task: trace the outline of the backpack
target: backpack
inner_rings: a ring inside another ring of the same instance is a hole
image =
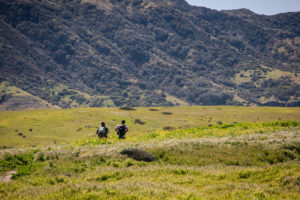
[[[105,127],[99,127],[97,131],[98,136],[101,137],[107,137],[107,128]]]
[[[125,126],[123,125],[118,127],[120,128],[118,129],[119,131],[118,130],[119,135],[123,136],[124,134],[125,136]]]

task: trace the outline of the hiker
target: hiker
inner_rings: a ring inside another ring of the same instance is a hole
[[[117,126],[115,129],[117,132],[117,136],[118,134],[119,139],[125,139],[125,136],[126,132],[130,131],[129,130],[127,126],[125,124],[125,120],[122,120],[121,122],[122,124]]]
[[[97,134],[100,139],[103,137],[107,138],[107,133],[108,135],[109,129],[105,126],[105,122],[103,121],[102,121],[98,129],[97,130],[96,134]]]

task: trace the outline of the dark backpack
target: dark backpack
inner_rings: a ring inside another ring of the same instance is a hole
[[[125,135],[125,126],[123,125],[119,127],[119,135]]]
[[[98,136],[101,137],[107,137],[108,128],[106,127],[99,127],[97,131]]]

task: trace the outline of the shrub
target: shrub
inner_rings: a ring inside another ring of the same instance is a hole
[[[15,179],[18,177],[31,174],[32,173],[36,170],[36,165],[34,165],[30,164],[30,165],[19,166],[17,170],[17,173],[15,174],[13,174],[12,178]]]
[[[0,171],[6,171],[14,169],[18,172],[11,177],[14,179],[21,176],[28,175],[34,172],[37,168],[41,166],[41,164],[40,160],[36,160],[38,161],[34,162],[35,153],[38,151],[31,151],[31,152],[19,154],[17,155],[7,155],[1,160],[0,161]]]
[[[300,153],[300,144],[291,144],[287,145],[284,145],[283,148],[291,151],[296,151],[299,155]]]
[[[188,174],[188,171],[187,170],[179,169],[175,169],[177,170],[173,170],[174,174],[179,175],[184,175]]]
[[[286,187],[291,188],[289,189],[294,188],[299,188],[300,186],[300,176],[296,177],[298,176],[287,176],[283,177],[280,181],[280,185]]]
[[[119,179],[121,178],[121,174],[118,172],[114,172],[116,173],[112,173],[102,174],[99,178],[98,176],[95,180],[100,182],[105,181],[109,179]]]
[[[222,124],[224,125],[220,124],[219,128],[225,129],[230,128],[236,126],[233,124]],[[218,122],[218,124],[219,124],[219,123]]]
[[[139,119],[135,119],[134,123],[137,124],[145,125],[144,124],[146,123],[144,122]]]
[[[39,152],[35,154],[34,157],[34,161],[41,161],[41,162],[45,161],[44,153],[40,152]]]
[[[162,114],[167,115],[172,115],[174,113],[168,112],[162,112]]]
[[[34,158],[33,154],[20,154],[18,155],[7,155],[2,159],[4,160],[0,160],[0,170],[5,171],[9,170],[14,169],[18,166],[23,165],[27,165],[32,162]]]
[[[160,111],[157,109],[149,109],[149,111]]]
[[[121,107],[118,109],[122,110],[131,111],[135,111],[136,109],[129,107]]]
[[[165,126],[167,127],[163,127],[163,130],[174,130],[176,128],[169,126]]]
[[[284,151],[284,156],[292,160],[294,160],[296,157],[292,152],[288,151]]]
[[[0,145],[0,149],[12,149],[14,147],[6,146],[7,145],[2,145],[1,147]]]
[[[238,175],[240,179],[246,179],[250,178],[251,174],[250,171],[243,171],[238,174]]]
[[[147,138],[152,139],[153,139],[159,136],[159,133],[156,133],[154,132],[149,134],[148,133]]]
[[[141,161],[151,162],[156,160],[156,157],[154,155],[143,150],[130,148],[126,148],[128,149],[123,149],[120,153],[124,155],[128,155],[126,156],[133,158],[134,160]]]
[[[286,127],[295,127],[300,125],[300,123],[293,121],[272,121],[274,122],[269,122],[263,123],[263,126],[270,126],[277,127],[275,126]]]

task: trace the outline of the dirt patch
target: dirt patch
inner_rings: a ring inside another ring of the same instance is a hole
[[[11,180],[11,176],[12,178],[13,174],[17,173],[17,171],[10,171],[5,174],[4,175],[0,175],[0,182],[10,182]]]

